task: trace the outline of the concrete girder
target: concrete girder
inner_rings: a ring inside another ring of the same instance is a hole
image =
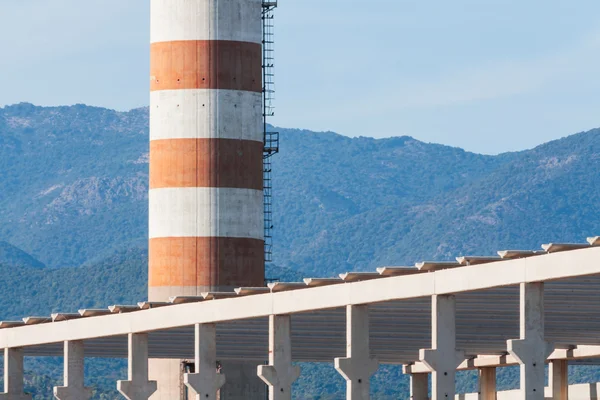
[[[369,399],[370,384],[370,377],[376,372],[379,367],[378,360],[370,356],[369,333],[369,305],[348,305],[346,308],[346,333],[347,349],[346,353],[347,357],[335,359],[335,369],[346,379],[347,385],[347,394],[346,398],[349,400],[365,400]]]
[[[54,387],[53,393],[55,398],[59,400],[88,400],[92,395],[92,389],[84,386],[84,346],[83,341],[64,341],[64,386]]]
[[[461,362],[465,359],[464,352],[456,350],[456,299],[454,295],[433,295],[432,300],[432,349],[421,349],[419,353],[420,360],[429,368],[432,373],[432,400],[444,400],[455,397],[455,381],[456,369]]]
[[[554,349],[552,344],[548,343],[544,340],[544,283],[539,281],[534,283],[520,283],[520,339],[507,341],[508,352],[514,357],[520,365],[520,379],[521,399],[526,400],[544,400],[545,374],[545,361]]]
[[[148,333],[130,333],[128,336],[128,381],[117,381],[117,389],[123,396],[129,400],[147,400],[157,389],[157,382],[148,380]]]
[[[24,384],[23,380],[24,370],[23,364],[24,354],[22,348],[4,348],[4,393],[0,393],[0,400],[31,400],[32,396],[24,393]]]
[[[195,324],[195,373],[188,373],[184,374],[184,384],[196,394],[196,399],[216,400],[218,391],[225,383],[226,378],[224,374],[217,372],[216,345],[216,324]]]
[[[291,317],[288,315],[271,315],[269,318],[269,365],[259,365],[257,368],[257,374],[261,380],[265,382],[269,387],[269,400],[291,400],[291,390],[293,382],[297,380],[300,375],[300,367],[292,365],[291,342]]]

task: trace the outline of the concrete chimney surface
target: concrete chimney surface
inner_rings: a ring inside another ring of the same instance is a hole
[[[262,0],[151,0],[150,133],[149,254],[149,301],[167,301],[169,297],[180,295],[199,295],[203,292],[232,290],[236,287],[264,286],[263,166],[262,41]],[[257,361],[244,363],[233,361],[226,364],[227,383],[220,392],[220,400],[264,398],[265,388],[256,375]],[[171,400],[185,398],[186,390],[183,380],[182,360],[150,360],[150,378],[158,381],[158,391],[150,398]]]
[[[149,300],[162,301],[177,295],[199,295],[202,291],[229,290],[237,286],[264,286],[264,266],[262,152],[263,146],[262,117],[262,43],[261,0],[152,0],[151,5],[151,62],[149,240]]]

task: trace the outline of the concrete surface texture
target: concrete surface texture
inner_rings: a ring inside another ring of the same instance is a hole
[[[84,386],[84,341],[64,341],[64,368],[63,372],[64,378],[64,386],[54,388],[54,395],[57,400],[88,400],[92,395],[92,389]]]
[[[257,374],[269,387],[269,398],[275,400],[292,400],[292,385],[300,375],[300,367],[292,365],[291,326],[291,318],[288,314],[284,316],[278,315],[269,316],[269,365],[260,365],[257,369]]]
[[[217,368],[216,347],[216,324],[195,324],[195,366],[194,373],[186,373],[184,377],[185,385],[189,387],[195,394],[198,399],[203,399],[216,400],[218,392],[224,384],[226,380],[226,376]]]
[[[370,352],[369,329],[369,310],[368,305],[351,305],[346,307],[346,358],[336,358],[334,361],[336,370],[346,379],[347,397],[357,400],[368,400],[370,393],[370,378],[377,370],[379,366],[377,360],[371,356]]]
[[[419,357],[424,364],[429,368],[432,374],[432,399],[439,400],[455,397],[455,376],[456,368],[465,357],[464,352],[456,350],[456,299],[454,295],[434,295],[432,298],[432,349],[420,349]]]
[[[117,381],[117,389],[123,396],[129,400],[147,400],[157,389],[157,381],[153,381],[149,380],[148,367],[148,335],[145,333],[133,333],[128,335],[128,381]]]
[[[24,359],[24,353],[22,348],[5,348],[4,353],[4,393],[0,393],[0,399],[5,400],[31,400],[32,396],[24,393],[24,384],[23,379],[24,371],[24,367],[23,363]]]
[[[177,295],[198,295],[202,292],[238,286],[262,286],[264,282],[263,218],[262,191],[262,25],[260,0],[152,0],[151,5],[151,91],[150,121],[149,300],[161,301]]]

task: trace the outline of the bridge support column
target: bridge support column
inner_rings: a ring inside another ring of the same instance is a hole
[[[346,379],[347,385],[347,394],[346,398],[349,400],[368,400],[370,389],[370,378],[378,370],[378,361],[370,356],[369,335],[369,310],[368,305],[348,305],[346,309],[346,324],[347,358],[335,358],[335,369]]]
[[[86,400],[90,398],[92,394],[92,389],[84,387],[84,348],[83,341],[64,341],[64,386],[58,387],[54,387],[54,397],[59,400]]]
[[[257,368],[257,374],[269,387],[269,400],[291,400],[291,389],[293,382],[297,380],[300,375],[300,367],[292,365],[291,342],[291,317],[288,315],[271,315],[269,318],[269,365],[259,365]]]
[[[216,335],[216,324],[195,324],[195,373],[184,373],[184,384],[196,394],[196,399],[216,400],[218,391],[225,383],[225,375],[217,372]]]
[[[456,368],[464,359],[464,353],[456,350],[456,301],[454,295],[434,295],[432,298],[432,349],[421,349],[419,355],[422,362],[429,368],[432,373],[432,400],[442,400],[453,399],[455,396],[455,380]]]
[[[428,391],[428,373],[416,373],[414,374],[410,374],[410,400],[429,400]]]
[[[480,368],[478,372],[479,380],[479,392],[478,390],[480,400],[496,400],[497,396],[496,381],[496,367],[486,367],[484,368]]]
[[[549,369],[548,378],[551,395],[551,400],[568,400],[568,360],[554,360],[549,363]]]
[[[0,400],[31,400],[32,396],[24,393],[24,381],[23,383],[24,368],[23,364],[24,356],[22,348],[6,348],[4,351],[4,393],[0,393]]]
[[[520,288],[520,339],[507,341],[509,353],[516,358],[520,365],[520,380],[521,400],[544,400],[545,374],[545,361],[553,350],[553,346],[544,340],[544,283],[538,282],[536,283],[521,283]]]
[[[117,381],[117,389],[123,396],[129,400],[147,400],[157,389],[157,381],[148,381],[148,335],[145,333],[128,334],[128,381]]]

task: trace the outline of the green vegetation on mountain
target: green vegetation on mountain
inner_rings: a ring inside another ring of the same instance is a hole
[[[276,238],[275,259],[283,265],[329,274],[351,269],[372,270],[378,266],[409,264],[426,259],[442,260],[461,255],[490,255],[504,248],[539,248],[540,244],[550,241],[582,242],[587,235],[597,234],[600,220],[594,206],[600,197],[598,182],[600,178],[600,128],[542,145],[532,150],[496,156],[480,156],[441,146],[425,144],[409,138],[398,138],[379,140],[365,138],[351,139],[335,135],[284,131],[282,153],[274,162],[275,180]]]
[[[350,138],[335,134],[281,129],[281,153],[274,158],[275,263],[269,266],[267,277],[295,281],[306,275],[329,276],[350,270],[373,270],[376,266],[410,264],[425,259],[451,259],[460,254],[487,255],[504,248],[538,248],[541,243],[553,241],[578,242],[600,233],[600,218],[594,206],[600,201],[600,129],[574,135],[525,151],[494,156],[473,154],[456,148],[420,142],[407,136],[388,139]],[[21,103],[0,109],[0,293],[1,319],[8,319],[139,301],[146,298],[147,229],[148,131],[147,108],[123,113],[83,105],[44,108]],[[303,364],[303,374],[296,386],[297,399],[342,399],[343,381],[330,365]],[[47,399],[53,385],[59,384],[62,367],[59,359],[28,359],[27,386],[40,399]],[[96,400],[117,398],[113,382],[124,375],[124,362],[112,360],[90,360],[87,373],[97,387]],[[397,399],[408,383],[397,367],[385,366],[373,379],[373,399]],[[580,367],[571,371],[574,383],[599,379],[597,369]],[[509,368],[498,378],[501,388],[514,387],[518,375]],[[461,390],[474,390],[472,374],[462,374],[458,381]]]
[[[425,258],[443,259],[466,253],[490,254],[503,247],[535,248],[549,240],[580,241],[586,235],[594,233],[599,220],[593,210],[600,192],[596,187],[600,160],[600,129],[578,134],[527,151],[491,156],[474,154],[452,147],[423,143],[409,137],[398,137],[389,139],[349,138],[335,134],[281,129],[281,153],[274,158],[275,260],[280,266],[327,276],[351,269],[370,269],[383,264],[410,264]],[[147,225],[148,134],[147,109],[138,109],[125,113],[80,105],[69,107],[44,108],[21,104],[0,109],[0,239],[21,249],[49,267],[70,267],[97,262],[119,251],[146,247]]]
[[[40,268],[44,268],[45,265],[27,253],[16,247],[4,241],[0,241],[0,264],[19,266],[23,267]]]

